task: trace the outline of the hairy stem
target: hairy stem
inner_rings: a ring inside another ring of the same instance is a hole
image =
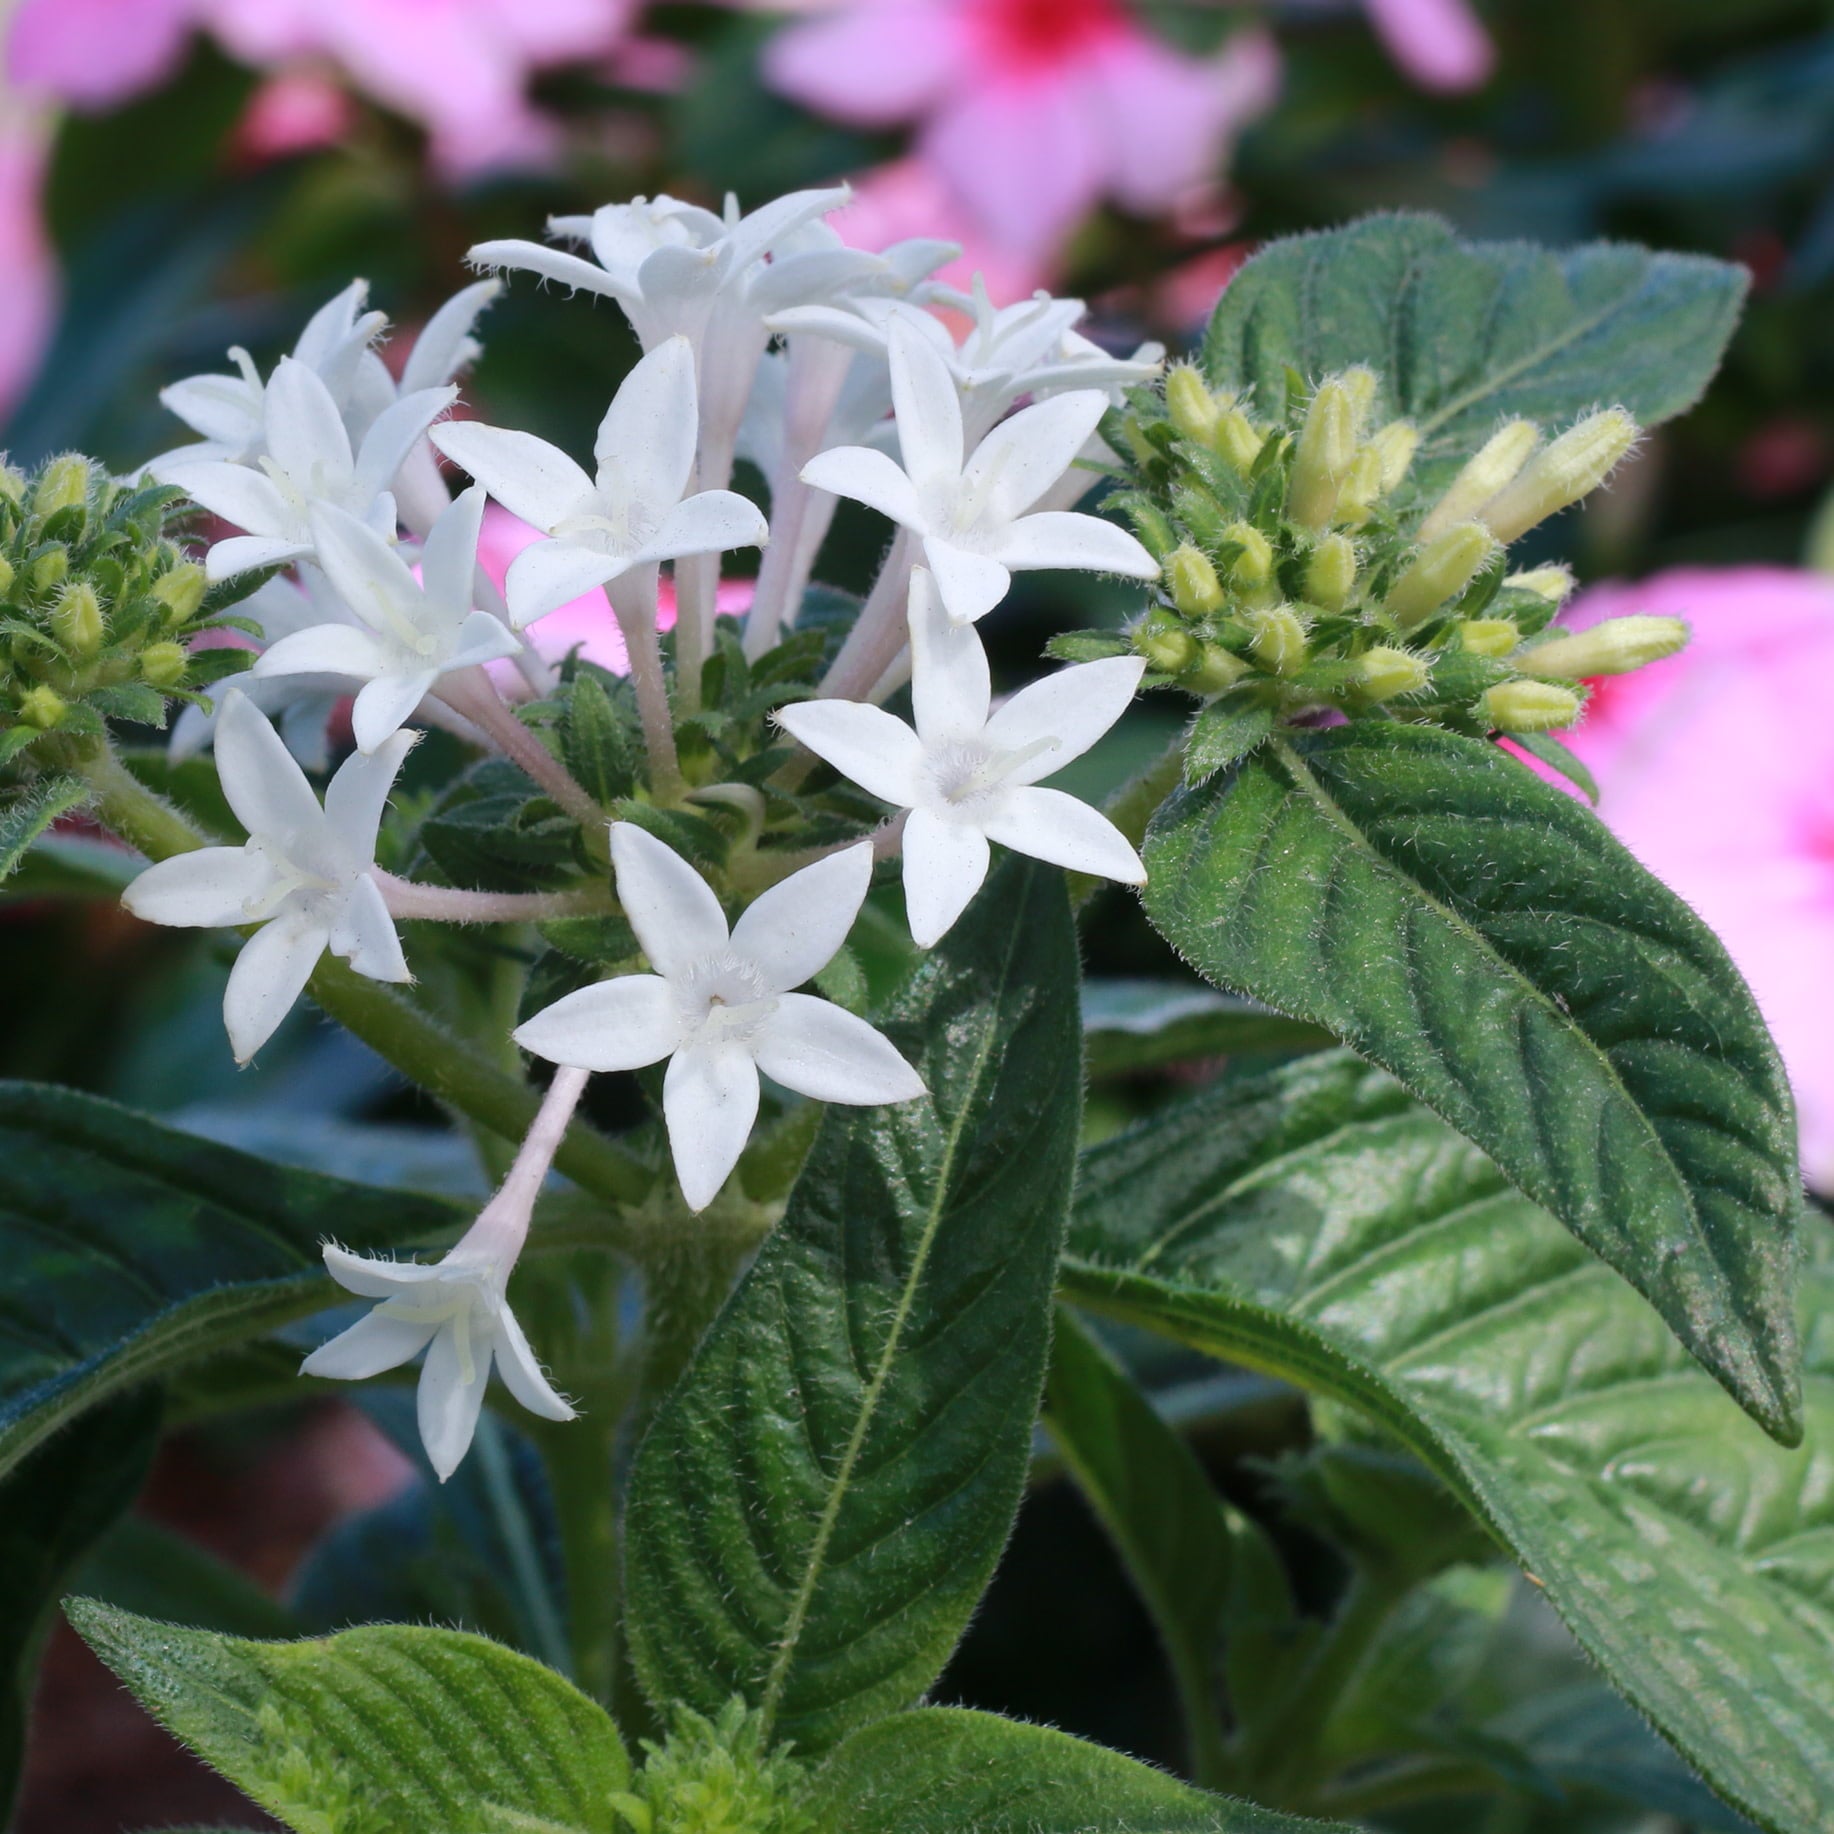
[[[680,799],[682,779],[661,655],[658,627],[658,569],[653,565],[633,569],[608,584],[605,591],[624,640],[647,753],[652,796],[660,803],[670,804]],[[679,663],[682,624],[678,600],[677,653]]]
[[[438,697],[482,731],[489,740],[582,825],[592,829],[604,823],[604,811],[506,704],[495,684],[480,665],[444,676],[436,688]]]
[[[390,915],[398,919],[461,923],[512,922],[539,922],[572,916],[606,914],[617,908],[609,892],[595,887],[544,893],[489,893],[415,883],[377,869],[372,875],[382,892]]]
[[[820,697],[850,700],[864,700],[906,642],[906,601],[917,548],[908,532],[901,529],[886,556],[877,579],[843,647],[819,685]]]
[[[77,760],[77,768],[99,795],[95,812],[102,825],[156,862],[207,845],[205,837],[177,807],[139,782],[104,738]]]

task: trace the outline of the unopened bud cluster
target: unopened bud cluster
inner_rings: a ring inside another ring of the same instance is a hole
[[[30,477],[0,463],[0,759],[13,760],[52,733],[75,739],[98,733],[108,716],[163,725],[168,698],[195,699],[208,671],[191,653],[191,639],[215,625],[219,600],[242,596],[240,591],[208,593],[203,569],[183,555],[169,533],[182,494],[174,489],[117,483],[88,459],[66,454],[49,460]]]
[[[1162,396],[1138,390],[1122,418],[1121,435],[1133,457],[1134,487],[1118,498],[1163,569],[1160,600],[1127,638],[1159,680],[1208,698],[1228,694],[1294,713],[1311,707],[1437,723],[1465,732],[1543,732],[1572,724],[1582,710],[1586,678],[1630,670],[1679,650],[1688,633],[1677,619],[1622,618],[1579,634],[1542,635],[1573,584],[1563,567],[1510,572],[1508,545],[1601,486],[1638,439],[1638,424],[1621,408],[1600,409],[1555,434],[1524,418],[1505,421],[1452,478],[1424,486],[1416,468],[1418,432],[1408,420],[1383,415],[1384,380],[1360,365],[1303,386],[1294,378],[1283,413],[1267,418],[1250,398],[1217,393],[1187,364],[1168,373]]]

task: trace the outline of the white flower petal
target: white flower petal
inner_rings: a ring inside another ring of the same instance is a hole
[[[377,1308],[304,1358],[299,1374],[342,1380],[364,1380],[408,1362],[429,1343],[437,1327],[427,1324],[416,1324]]]
[[[324,818],[334,836],[355,859],[366,865],[373,863],[378,829],[398,772],[419,735],[400,731],[378,746],[372,754],[355,753],[341,764],[325,792]]]
[[[959,624],[972,624],[1000,603],[1011,587],[1009,567],[991,556],[971,552],[932,535],[923,542],[923,555],[935,580],[937,592],[951,620]]]
[[[960,477],[964,459],[963,428],[959,396],[947,363],[901,309],[888,326],[888,354],[892,394],[904,468],[921,493],[936,485],[953,486]]]
[[[262,392],[251,386],[244,377],[219,374],[205,374],[179,380],[159,391],[161,404],[207,440],[238,451],[248,449],[262,434]]]
[[[800,479],[813,488],[866,504],[901,526],[920,530],[925,518],[917,488],[899,465],[884,453],[869,447],[840,445],[819,453],[802,468]]]
[[[1158,578],[1159,564],[1133,535],[1095,516],[1071,511],[1047,511],[1020,518],[1005,531],[993,549],[1001,561],[1014,570],[1055,568],[1107,572],[1144,580]]]
[[[787,1088],[818,1100],[857,1105],[871,1105],[909,1100],[926,1093],[922,1080],[879,1030],[832,1002],[804,994],[784,994],[758,1034],[755,1047],[758,1068]]]
[[[539,1417],[557,1421],[572,1420],[577,1412],[551,1385],[513,1312],[505,1305],[497,1315],[496,1367],[509,1391],[522,1406]]]
[[[699,960],[727,949],[730,934],[720,903],[702,876],[670,847],[630,821],[611,824],[610,841],[618,896],[653,968],[665,978],[688,974]]]
[[[669,983],[658,975],[632,975],[613,978],[562,997],[523,1023],[511,1036],[522,1049],[555,1063],[596,1072],[635,1070],[659,1061],[680,1047],[683,1031],[679,1006]]]
[[[372,631],[341,624],[312,627],[281,638],[257,657],[250,672],[257,680],[292,674],[333,674],[367,681],[388,672],[389,652]]]
[[[449,386],[416,391],[397,400],[381,412],[364,435],[353,467],[360,500],[366,501],[389,489],[412,449],[457,398],[457,389]]]
[[[381,890],[372,876],[363,873],[351,886],[329,937],[328,946],[333,953],[347,960],[354,971],[374,980],[404,985],[413,979]]]
[[[800,305],[770,314],[766,328],[785,336],[811,335],[840,343],[861,353],[882,356],[886,347],[885,333],[882,327],[845,308],[826,305]]]
[[[273,868],[264,856],[242,847],[210,847],[175,856],[146,868],[122,891],[123,907],[143,921],[173,927],[218,927],[244,924],[248,907],[273,885]]]
[[[1007,773],[1008,782],[1028,784],[1049,776],[1083,754],[1121,718],[1131,704],[1145,670],[1144,658],[1121,656],[1072,665],[1029,684],[1005,702],[986,724],[986,737],[998,750],[1016,753],[1047,739],[1055,743]]]
[[[284,846],[298,837],[318,834],[324,822],[317,798],[299,766],[266,719],[244,695],[230,694],[221,701],[215,750],[218,774],[226,799],[250,836]]]
[[[672,1056],[664,1080],[663,1106],[673,1160],[684,1197],[691,1210],[701,1211],[717,1196],[747,1143],[759,1104],[758,1070],[750,1053],[740,1046],[688,1047]]]
[[[685,337],[671,337],[640,359],[621,383],[598,429],[595,446],[599,488],[609,500],[629,504],[640,526],[651,525],[682,500],[694,468],[699,428],[699,417],[693,348]]]
[[[958,624],[947,614],[928,569],[916,568],[911,577],[908,618],[913,669],[912,698],[917,732],[926,745],[970,734],[979,735],[987,723],[991,701],[991,679],[984,647],[972,624]]]
[[[271,478],[264,473],[242,465],[214,461],[185,468],[181,486],[192,499],[215,515],[254,535],[290,539],[296,533],[293,513]]]
[[[452,653],[442,663],[443,670],[455,670],[486,661],[516,655],[522,648],[521,640],[495,615],[481,610],[470,613],[458,633]]]
[[[288,1014],[309,979],[328,942],[328,929],[320,922],[287,913],[264,925],[244,944],[230,972],[224,996],[224,1019],[236,1062],[246,1064]]]
[[[291,539],[259,536],[229,537],[212,545],[205,560],[207,578],[212,583],[221,583],[243,572],[265,567],[280,566],[305,558],[311,551],[309,542]]]
[[[477,244],[468,251],[467,260],[473,267],[497,269],[507,268],[528,271],[570,287],[613,297],[618,296],[610,277],[600,268],[580,257],[530,241],[518,239],[503,239]]]
[[[403,728],[432,688],[441,672],[436,668],[411,672],[380,674],[357,693],[352,708],[352,732],[360,753],[372,754]]]
[[[437,1263],[400,1261],[377,1256],[358,1254],[326,1241],[321,1250],[327,1270],[338,1284],[357,1295],[377,1299],[393,1298],[406,1288],[441,1278],[443,1272]]]
[[[435,312],[420,332],[403,369],[400,386],[403,394],[449,383],[477,357],[479,347],[472,334],[479,315],[503,292],[503,282],[489,277],[461,289]]]
[[[428,606],[440,613],[455,628],[473,608],[478,542],[487,493],[482,485],[474,484],[455,498],[429,531],[421,554],[421,586]]]
[[[318,479],[349,479],[354,469],[348,434],[336,402],[323,380],[310,366],[292,357],[282,357],[266,387],[265,418],[268,454],[281,471],[307,489]]]
[[[492,1356],[492,1334],[480,1329],[474,1311],[468,1357],[461,1356],[456,1323],[440,1326],[428,1351],[417,1391],[417,1418],[421,1439],[431,1463],[442,1484],[453,1474],[469,1449],[483,1402]]]
[[[847,185],[799,190],[772,200],[744,217],[728,235],[734,265],[748,264],[764,256],[779,242],[807,224],[844,206],[853,194]]]
[[[536,542],[519,553],[511,562],[506,577],[506,602],[513,626],[519,631],[550,612],[618,576],[627,563],[602,551],[559,539]]]
[[[764,892],[742,913],[732,931],[732,948],[757,966],[772,993],[784,993],[805,983],[830,962],[842,947],[871,885],[872,845],[863,841],[798,870]]]
[[[963,470],[964,493],[985,489],[985,500],[1002,520],[1018,518],[1070,469],[1107,408],[1106,398],[1098,391],[1082,389],[1030,405],[997,426],[983,440]]]
[[[432,428],[429,437],[436,448],[485,487],[489,495],[520,518],[545,532],[576,511],[595,494],[593,483],[582,468],[560,449],[526,432],[492,427],[473,421],[449,421]]]
[[[1010,791],[997,816],[986,823],[987,836],[1015,851],[1072,870],[1131,884],[1144,884],[1146,873],[1137,853],[1117,827],[1101,812],[1063,792],[1046,788],[1021,786]]]
[[[725,551],[746,547],[763,547],[768,540],[768,527],[763,513],[748,499],[727,489],[703,492],[683,500],[665,516],[655,535],[632,558],[634,563]]]
[[[923,765],[923,748],[916,733],[901,720],[873,705],[835,700],[816,700],[785,705],[776,715],[780,727],[870,793],[898,807],[910,807],[917,794],[918,775]]]
[[[903,838],[903,877],[908,923],[913,939],[921,947],[930,948],[952,927],[985,881],[992,855],[986,836],[974,825],[946,821],[923,810],[915,810],[908,819]]]

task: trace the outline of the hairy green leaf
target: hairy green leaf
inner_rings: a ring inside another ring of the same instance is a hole
[[[1071,1296],[1215,1354],[1284,1377],[1370,1414],[1449,1480],[1515,1554],[1604,1672],[1716,1788],[1776,1834],[1820,1834],[1834,1789],[1834,1296],[1834,1259],[1824,1230],[1803,1297],[1807,1332],[1806,1444],[1788,1451],[1763,1435],[1687,1357],[1651,1307],[1508,1183],[1480,1152],[1412,1101],[1398,1084],[1341,1052],[1205,1091],[1086,1154],[1064,1281]]]
[[[603,1710],[559,1675],[526,1657],[468,1633],[405,1625],[369,1626],[310,1642],[254,1642],[171,1626],[86,1600],[68,1606],[71,1622],[150,1713],[269,1812],[303,1834],[475,1834],[533,1823],[572,1834],[618,1834],[623,1826],[610,1798],[630,1784],[630,1764],[616,1727]]]
[[[1753,1001],[1716,937],[1586,810],[1484,743],[1424,727],[1357,724],[1282,739],[1206,790],[1173,797],[1149,834],[1147,908],[1156,926],[1206,978],[1324,1027],[1397,1076],[1650,1299],[1692,1352],[1780,1439],[1793,1440],[1801,1423],[1792,1291],[1799,1192],[1793,1106],[1783,1070]]]
[[[73,775],[63,774],[41,778],[0,798],[0,881],[6,880],[20,865],[31,846],[61,817],[84,805],[94,795],[87,783]]]
[[[1129,979],[1091,980],[1083,986],[1083,1019],[1091,1076],[1124,1075],[1190,1059],[1246,1052],[1297,1052],[1322,1048],[1336,1042],[1328,1031],[1196,983]]]
[[[445,1203],[287,1168],[177,1132],[116,1105],[71,1091],[22,1083],[0,1083],[0,1262],[8,1271],[0,1306],[0,1474],[74,1415],[110,1394],[256,1336],[327,1304],[334,1289],[322,1271],[318,1245],[330,1237],[362,1251],[427,1240],[451,1229],[460,1214]]]
[[[633,1474],[626,1538],[633,1656],[651,1698],[715,1712],[736,1692],[761,1709],[770,1736],[819,1753],[860,1725],[913,1702],[941,1669],[997,1560],[1021,1494],[1045,1362],[1053,1280],[1073,1165],[1081,1095],[1076,943],[1061,874],[1014,861],[1000,871],[880,1022],[923,1077],[931,1095],[896,1107],[829,1109],[784,1217],[646,1437]]]
[[[1169,1834],[1320,1834],[1339,1825],[1295,1818],[1196,1790],[1129,1758],[1052,1730],[977,1712],[932,1708],[894,1716],[853,1735],[817,1774],[811,1803],[824,1827],[877,1834]]]
[[[1197,787],[1254,751],[1270,736],[1275,725],[1274,710],[1268,706],[1217,701],[1200,709],[1188,729],[1184,759],[1184,781],[1188,787]]]
[[[1248,263],[1223,294],[1206,335],[1202,361],[1209,380],[1218,389],[1253,389],[1262,412],[1277,412],[1286,397],[1289,368],[1308,383],[1353,364],[1368,364],[1381,379],[1372,418],[1411,417],[1422,435],[1410,480],[1421,493],[1437,490],[1504,418],[1521,416],[1560,426],[1602,403],[1621,403],[1646,426],[1674,416],[1698,399],[1718,365],[1742,305],[1748,275],[1738,265],[1624,245],[1595,244],[1556,253],[1525,243],[1465,243],[1444,220],[1424,215],[1381,215],[1339,229],[1275,241]]]

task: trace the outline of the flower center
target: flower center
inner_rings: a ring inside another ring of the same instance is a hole
[[[243,915],[248,922],[265,922],[278,914],[282,907],[291,904],[301,908],[321,907],[342,892],[341,881],[324,866],[305,865],[269,842],[256,838],[246,842],[246,850],[261,858],[270,873],[270,884],[258,895],[243,901]]]
[[[683,1024],[699,1043],[742,1043],[748,1041],[778,1005],[757,966],[732,951],[725,951],[701,959],[675,987]]]
[[[481,1312],[487,1320],[490,1310],[483,1277],[469,1271],[445,1275],[417,1286],[407,1293],[387,1299],[377,1310],[408,1323],[451,1328],[462,1382],[468,1386],[477,1380],[478,1319]]]
[[[1128,21],[1116,0],[970,0],[969,17],[978,28],[989,56],[1016,74],[1047,73],[1065,66],[1103,41],[1128,34]]]
[[[926,758],[926,771],[937,799],[943,806],[940,813],[955,813],[970,819],[984,819],[992,815],[994,805],[1003,794],[1013,773],[1033,758],[1058,747],[1058,740],[1043,737],[1015,750],[1003,751],[976,740],[964,740],[939,746]]]

